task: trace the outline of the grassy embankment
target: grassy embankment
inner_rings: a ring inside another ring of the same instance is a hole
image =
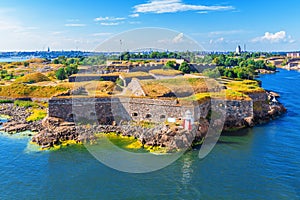
[[[174,76],[183,75],[184,73],[178,70],[170,69],[156,69],[154,70],[150,70],[149,73],[151,74],[165,76]]]
[[[240,100],[238,101],[247,100],[245,101],[250,100],[252,99],[248,96],[248,94],[265,92],[265,90],[260,87],[257,81],[251,80],[242,80],[238,81],[226,80],[226,81],[225,85],[227,89],[220,92],[202,93],[198,93],[187,98],[184,99],[186,100],[203,101],[203,100],[211,98],[220,98],[228,100]]]

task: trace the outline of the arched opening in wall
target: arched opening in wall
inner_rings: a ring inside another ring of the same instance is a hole
[[[144,118],[149,119],[153,116],[150,114],[146,114],[146,117]]]
[[[76,115],[72,113],[68,115],[68,120],[70,121],[74,121],[76,119]]]
[[[131,116],[133,117],[137,117],[138,115],[138,113],[132,113]]]
[[[111,125],[114,120],[110,117],[106,117],[105,120],[106,118],[105,123],[107,125]]]
[[[166,116],[165,115],[161,115],[160,118],[161,119],[166,119]]]

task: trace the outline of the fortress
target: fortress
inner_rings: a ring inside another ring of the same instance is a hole
[[[97,122],[100,124],[109,124],[118,123],[121,121],[145,121],[161,123],[166,121],[169,118],[182,119],[187,111],[190,111],[194,117],[195,121],[199,121],[202,118],[207,118],[211,113],[211,111],[225,114],[226,119],[225,123],[228,127],[239,125],[241,126],[250,124],[249,120],[252,121],[257,117],[261,118],[268,114],[269,106],[267,99],[268,97],[266,93],[251,94],[251,100],[245,101],[236,101],[232,100],[228,101],[218,100],[208,100],[202,103],[192,102],[188,105],[183,105],[176,99],[156,99],[144,98],[122,97],[106,97],[100,98],[78,97],[69,98],[61,97],[55,97],[49,100],[49,117],[55,117],[63,119],[70,122],[74,121],[77,122],[85,121],[92,122]],[[214,107],[210,108],[212,104]]]

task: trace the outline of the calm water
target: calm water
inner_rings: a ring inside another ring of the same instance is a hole
[[[24,61],[29,59],[31,58],[21,57],[11,57],[7,58],[0,58],[0,62],[13,62]]]
[[[197,149],[187,153],[176,162],[168,167],[156,172],[145,174],[129,174],[116,171],[105,166],[92,157],[84,147],[65,148],[58,151],[48,152],[33,152],[28,150],[27,145],[29,139],[0,136],[0,199],[300,199],[300,193],[300,104],[298,94],[300,86],[300,73],[293,71],[282,71],[274,75],[267,75],[260,77],[265,88],[277,91],[281,94],[281,101],[285,104],[289,111],[285,116],[266,125],[260,126],[250,130],[244,130],[245,136],[239,137],[222,137],[222,140],[204,160],[199,160]]]

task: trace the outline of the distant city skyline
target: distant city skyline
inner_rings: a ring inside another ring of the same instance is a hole
[[[31,0],[33,1],[9,0],[0,2],[0,51],[47,51],[48,47],[52,50],[69,50],[94,51],[102,43],[112,37],[124,32],[134,29],[140,29],[146,27],[156,27],[173,30],[179,33],[170,39],[180,47],[181,37],[186,36],[198,42],[201,51],[234,51],[239,44],[244,51],[244,44],[249,51],[295,51],[300,50],[300,28],[298,24],[298,13],[300,2],[295,0],[277,1],[261,1],[257,0],[249,1],[233,0],[221,1],[213,0],[209,1],[183,0],[148,0],[126,1],[61,1],[57,0],[47,1]]]

